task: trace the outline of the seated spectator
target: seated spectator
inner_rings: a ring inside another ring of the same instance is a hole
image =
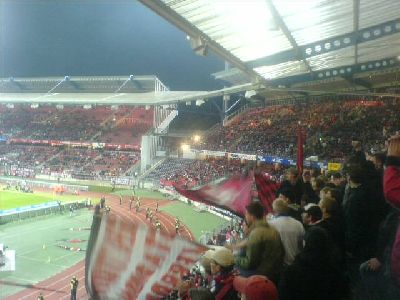
[[[321,221],[322,217],[322,212],[319,206],[315,204],[308,204],[304,209],[302,215],[302,219],[304,227],[307,229]]]
[[[235,288],[242,296],[241,300],[278,300],[278,292],[276,287],[274,283],[264,276],[259,275],[255,275],[247,278],[240,276],[236,276],[233,283]]]
[[[276,216],[271,220],[268,223],[278,231],[280,235],[283,246],[285,251],[284,264],[287,265],[291,265],[295,257],[301,250],[305,231],[303,226],[300,222],[289,216],[289,208],[287,203],[283,200],[278,198],[273,203],[273,210]]]
[[[211,281],[207,288],[215,298],[217,300],[228,300],[237,298],[237,293],[233,287],[233,283],[234,275],[233,271],[234,263],[234,257],[231,250],[224,247],[219,247],[214,250],[210,250],[206,252],[205,257],[209,262],[211,277]],[[199,299],[204,299],[199,297],[202,295],[206,295],[210,297],[210,293],[204,291],[204,289],[193,288],[193,281],[187,280],[180,284],[179,291],[181,299],[193,299],[186,297],[190,295],[195,296]],[[203,264],[206,262],[203,259]],[[209,299],[214,299],[212,298],[206,298]]]
[[[246,256],[236,256],[236,264],[240,270],[241,275],[247,277],[254,275],[264,275],[273,280],[277,280],[283,262],[284,252],[279,233],[263,219],[264,213],[264,207],[258,202],[251,202],[246,208],[245,218],[250,231],[245,251],[246,251]]]
[[[320,300],[336,300],[341,299],[347,291],[344,279],[340,271],[332,261],[329,239],[325,230],[319,227],[312,227],[305,233],[305,245],[303,249],[296,258],[292,265],[287,268],[283,273],[279,286],[279,300],[307,300],[311,299]]]

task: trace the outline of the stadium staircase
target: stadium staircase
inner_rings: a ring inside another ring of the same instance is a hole
[[[129,168],[128,169],[125,173],[125,175],[126,175],[130,176],[136,172],[139,174],[140,174],[141,164],[141,160],[138,160],[136,163]]]
[[[139,179],[143,179],[154,170],[160,165],[164,163],[167,159],[168,158],[162,158],[151,167],[142,174],[140,175]]]
[[[176,110],[172,110],[170,114],[163,120],[157,128],[155,128],[155,133],[162,134],[160,133],[165,133],[169,125],[174,119],[177,115],[178,117],[178,110],[174,109]]]

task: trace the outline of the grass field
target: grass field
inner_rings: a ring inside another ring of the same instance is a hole
[[[224,224],[228,222],[224,219],[207,212],[199,212],[195,211],[192,207],[184,203],[178,201],[174,201],[169,205],[161,207],[160,211],[164,211],[171,215],[179,218],[183,223],[187,225],[197,240],[198,240],[201,235],[201,231],[211,231],[219,227]]]
[[[0,193],[0,210],[10,209],[19,207],[26,206],[43,203],[51,201],[59,200],[63,202],[73,201],[81,199],[84,199],[84,197],[75,195],[56,195],[52,193],[39,192],[31,193],[24,193],[17,191],[13,190],[9,191],[1,190]]]
[[[85,249],[89,235],[89,231],[85,230],[79,231],[71,231],[70,228],[79,228],[90,227],[92,218],[92,212],[84,209],[76,211],[77,215],[72,217],[67,214],[28,221],[20,223],[10,223],[0,226],[0,241],[12,249],[16,250],[16,272],[0,272],[0,281],[12,282],[16,285],[4,285],[0,283],[0,299],[4,299],[6,296],[17,292],[24,288],[16,286],[19,284],[23,285],[32,284],[45,279],[69,267],[85,258],[85,252],[68,251],[57,246],[58,245],[66,245],[70,247],[80,247]],[[67,241],[73,239],[86,240],[80,243],[71,243]]]

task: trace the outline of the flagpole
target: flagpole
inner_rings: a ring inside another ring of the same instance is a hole
[[[298,173],[301,175],[303,171],[304,161],[304,153],[305,137],[305,133],[302,128],[300,120],[299,122],[297,132],[297,160],[296,162]]]

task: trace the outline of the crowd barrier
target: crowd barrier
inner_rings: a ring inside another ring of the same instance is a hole
[[[27,206],[13,209],[5,210],[0,210],[0,225],[5,224],[11,222],[20,221],[37,217],[55,214],[60,214],[69,213],[69,209],[72,204],[75,210],[87,207],[87,201],[83,200],[84,201],[71,202],[67,202],[59,204],[57,201],[53,201],[42,204]]]

